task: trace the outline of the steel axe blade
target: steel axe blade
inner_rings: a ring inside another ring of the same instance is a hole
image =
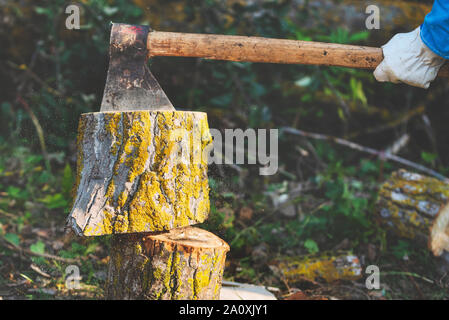
[[[174,110],[173,106],[157,81],[151,73],[147,65],[147,60],[148,54],[147,43],[148,33],[151,29],[147,26],[142,26],[113,23],[111,30],[109,53],[110,58],[106,82],[100,111],[119,111],[142,110]]]

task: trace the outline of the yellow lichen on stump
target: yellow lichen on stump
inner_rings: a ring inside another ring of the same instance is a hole
[[[354,254],[343,252],[338,253],[324,253],[317,255],[311,255],[295,257],[283,257],[274,262],[274,266],[278,269],[282,278],[288,282],[292,283],[306,279],[313,281],[320,279],[330,282],[341,280],[354,280],[359,279],[362,275],[361,265],[359,259]]]
[[[221,287],[222,277],[226,255],[230,247],[222,240],[208,231],[192,227],[185,227],[158,234],[143,234],[115,235],[112,243],[105,296],[109,299],[128,299],[173,300],[182,299],[191,300],[218,299]]]
[[[435,255],[441,255],[445,249],[449,251],[449,186],[446,182],[419,174],[410,172],[404,170],[400,170],[393,173],[389,179],[381,186],[376,206],[377,217],[379,222],[398,235],[407,238],[429,243],[430,248]]]
[[[82,114],[80,119],[78,139],[78,169],[75,189],[77,193],[68,221],[69,225],[80,235],[88,236],[110,234],[162,231],[202,222],[206,219],[209,211],[209,189],[207,177],[207,147],[211,142],[206,113],[197,112],[166,111],[125,111],[121,112],[103,112]]]

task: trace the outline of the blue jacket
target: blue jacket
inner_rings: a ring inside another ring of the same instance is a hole
[[[421,40],[434,52],[445,59],[449,59],[449,0],[435,0],[431,11],[425,18],[424,22],[421,26]]]

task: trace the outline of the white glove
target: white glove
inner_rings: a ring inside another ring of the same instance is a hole
[[[432,81],[435,79],[441,66],[445,63],[445,59],[439,56],[429,49],[422,41],[420,35],[420,26],[411,32],[396,34],[388,43],[382,46],[384,59],[378,66],[374,72],[374,77],[381,82],[389,81],[395,83],[403,82],[409,85],[427,89]]]

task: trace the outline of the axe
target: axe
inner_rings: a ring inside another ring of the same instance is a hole
[[[142,108],[155,109],[169,109],[173,108],[160,86],[146,66],[146,60],[151,57],[162,56],[193,57],[218,60],[269,63],[317,65],[334,66],[365,69],[375,69],[383,59],[382,48],[318,42],[254,37],[153,31],[146,26],[134,26],[123,24],[113,24],[111,34],[109,69],[103,98],[100,111],[115,110],[137,110]],[[449,65],[445,64],[440,70],[438,76],[443,77],[449,77]]]

